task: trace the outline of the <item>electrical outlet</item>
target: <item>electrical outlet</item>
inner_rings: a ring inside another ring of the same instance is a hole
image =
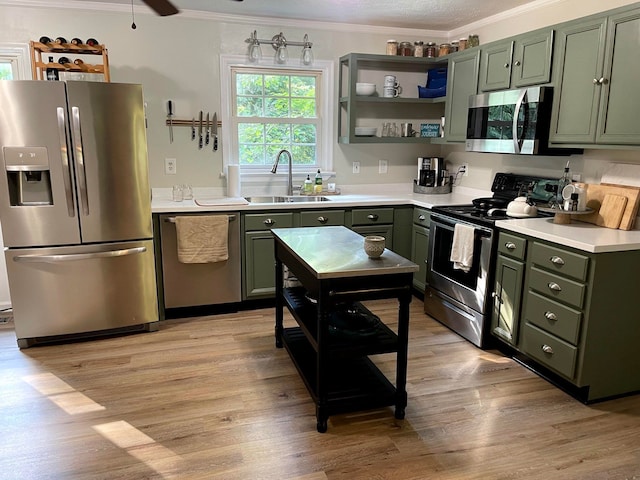
[[[379,174],[386,174],[388,170],[388,161],[386,160],[379,160]]]
[[[360,172],[360,163],[359,161],[356,161],[352,162],[352,173],[357,174],[361,173]]]
[[[572,174],[572,180],[575,182],[581,182],[582,180],[582,175],[579,173],[576,173]]]
[[[165,175],[175,175],[177,172],[177,166],[176,164],[177,162],[175,158],[165,158]]]
[[[465,163],[466,164],[462,164],[459,168],[459,172],[461,172],[464,177],[468,176],[469,170],[469,165]]]

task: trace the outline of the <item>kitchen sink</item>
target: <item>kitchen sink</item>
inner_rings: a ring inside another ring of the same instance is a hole
[[[329,201],[330,199],[326,197],[320,196],[253,196],[244,198],[250,203],[299,203],[318,202]]]

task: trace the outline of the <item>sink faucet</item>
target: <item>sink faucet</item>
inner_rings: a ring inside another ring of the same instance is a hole
[[[288,170],[288,185],[287,196],[293,196],[292,171],[292,156],[290,152],[285,149],[281,149],[276,156],[275,161],[271,170],[271,173],[275,174],[282,154],[285,153],[287,154],[289,159]]]

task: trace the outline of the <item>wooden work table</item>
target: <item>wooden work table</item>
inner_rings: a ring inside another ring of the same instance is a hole
[[[406,387],[409,310],[413,272],[419,270],[417,265],[387,249],[379,259],[370,259],[363,251],[364,237],[342,226],[274,229],[276,266],[276,315],[275,326],[276,346],[286,348],[306,385],[316,405],[317,431],[326,432],[328,417],[334,414],[395,405],[395,418],[404,418],[407,401]],[[391,330],[359,302],[381,298],[397,298],[399,303],[397,333]],[[383,375],[369,356],[385,353],[396,353],[396,373],[395,386]],[[343,314],[347,317],[372,319],[372,326],[365,333],[337,329],[335,321]],[[302,285],[284,288],[284,264]],[[296,321],[298,326],[283,328],[283,313],[286,304]]]

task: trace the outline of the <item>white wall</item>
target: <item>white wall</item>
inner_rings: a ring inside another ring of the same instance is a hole
[[[168,129],[165,125],[167,99],[174,100],[176,118],[190,119],[200,110],[220,113],[219,54],[244,54],[246,46],[244,40],[254,28],[262,38],[283,31],[288,39],[299,40],[308,32],[316,58],[336,61],[348,52],[384,53],[386,39],[392,37],[402,40],[441,40],[478,32],[482,43],[633,2],[622,0],[540,0],[515,11],[516,15],[498,15],[491,20],[495,23],[479,22],[454,32],[440,32],[375,28],[306,22],[292,22],[207,16],[192,19],[185,15],[166,17],[143,14],[140,7],[136,15],[137,30],[130,29],[131,15],[126,6],[108,13],[64,8],[0,6],[0,42],[27,42],[42,35],[89,38],[93,36],[108,47],[112,81],[143,83],[147,103],[150,180],[153,187],[169,186],[175,183],[190,183],[195,186],[224,186],[221,176],[223,151],[198,150],[190,140],[188,128],[174,127],[175,142],[170,145]],[[463,185],[487,188],[494,172],[502,170],[529,170],[539,173],[559,174],[563,160],[483,154],[465,154],[459,146],[341,145],[334,141],[333,153],[337,184],[409,183],[415,175],[415,157],[430,155],[445,155],[454,163],[469,162],[471,175],[463,178]],[[572,164],[589,179],[598,180],[604,163],[610,160],[638,162],[636,152],[599,150],[586,152],[584,156],[572,157]],[[164,157],[176,158],[178,174],[173,176],[164,175]],[[388,174],[377,174],[378,159],[389,160]],[[353,175],[351,166],[353,160],[361,161],[361,174]]]

